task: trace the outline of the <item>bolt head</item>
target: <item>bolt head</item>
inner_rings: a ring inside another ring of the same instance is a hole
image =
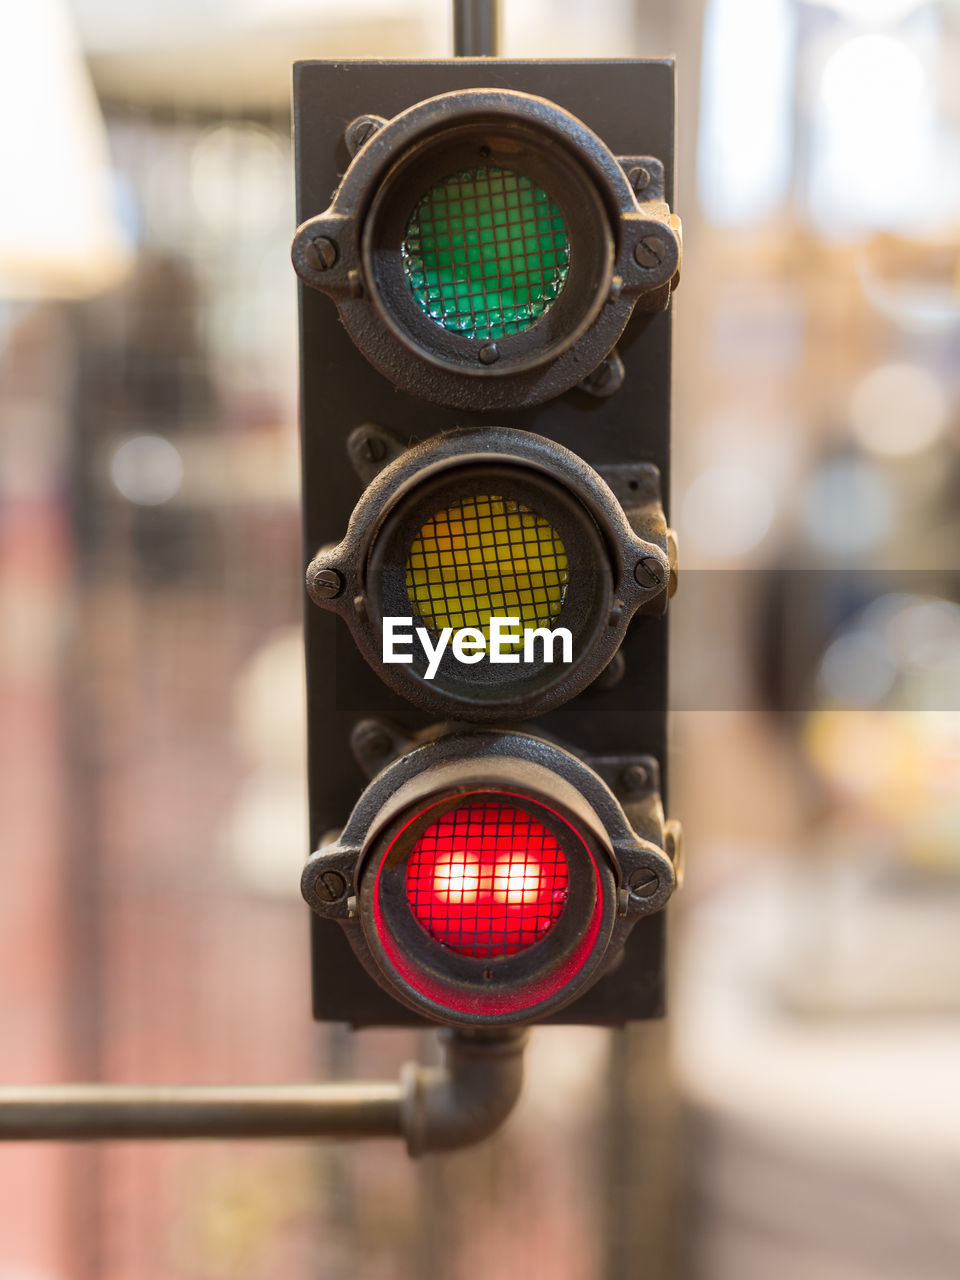
[[[328,868],[321,871],[315,876],[313,884],[314,894],[319,901],[331,903],[338,901],[345,896],[347,889],[346,877],[339,871],[333,868]]]
[[[650,784],[650,770],[642,764],[635,763],[627,767],[622,773],[622,783],[627,789],[637,792],[646,790]]]
[[[329,269],[336,263],[338,255],[337,247],[333,241],[326,237],[317,237],[309,242],[304,253],[304,258],[307,265],[313,270],[321,272]]]
[[[644,557],[635,565],[634,576],[637,584],[645,589],[650,589],[662,587],[664,580],[664,570],[660,561],[653,557]]]
[[[642,166],[636,166],[629,171],[627,176],[633,190],[638,194],[644,190],[650,185],[651,177],[649,170]]]
[[[659,890],[659,879],[655,872],[648,868],[638,868],[629,878],[629,888],[632,896],[645,899],[654,896]]]
[[[479,350],[478,357],[481,363],[488,366],[497,362],[500,357],[499,349],[496,344],[491,342],[484,345]]]
[[[339,594],[343,586],[343,580],[340,574],[334,569],[322,569],[311,577],[309,585],[313,594],[318,597],[325,599],[333,599]]]
[[[614,350],[609,356],[600,363],[583,381],[579,386],[588,393],[598,398],[606,398],[616,393],[623,385],[625,378],[625,369],[619,354]]]
[[[622,652],[618,651],[592,684],[591,691],[598,693],[614,688],[622,681],[626,668],[625,660]]]
[[[609,359],[605,359],[598,366],[585,380],[591,387],[597,390],[602,389],[606,384],[610,382],[613,376],[613,370]]]
[[[373,462],[381,460],[386,455],[386,444],[379,436],[371,435],[364,438],[362,446],[362,455],[368,461]]]
[[[382,117],[363,115],[356,118],[347,125],[344,135],[344,139],[348,150],[353,157],[362,147],[382,126],[384,122]]]
[[[354,749],[367,756],[381,758],[389,754],[393,748],[393,740],[386,730],[378,724],[366,724],[358,726],[352,737]]]
[[[667,254],[667,248],[663,239],[657,236],[646,236],[638,242],[634,254],[637,264],[641,267],[648,270],[654,269],[662,264]]]

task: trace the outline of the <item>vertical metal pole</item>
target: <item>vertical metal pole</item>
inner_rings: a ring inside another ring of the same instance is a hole
[[[500,12],[499,0],[453,0],[454,54],[458,57],[496,57],[499,53]]]

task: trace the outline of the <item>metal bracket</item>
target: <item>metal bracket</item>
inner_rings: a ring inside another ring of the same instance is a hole
[[[618,156],[617,161],[624,170],[636,197],[641,204],[652,202],[665,202],[665,177],[663,161],[653,156]]]
[[[641,606],[637,613],[663,614],[666,610],[668,600],[676,593],[678,582],[678,560],[676,535],[667,525],[662,503],[662,488],[659,468],[647,461],[621,464],[609,464],[596,468],[622,507],[633,530],[643,539],[656,545],[666,552],[669,567],[667,590]],[[662,567],[657,561],[648,567],[651,574],[659,573]]]
[[[613,791],[631,825],[640,837],[663,849],[676,865],[667,848],[666,827],[660,793],[660,763],[650,755],[619,755],[615,756],[588,757],[588,762]],[[620,915],[626,916],[647,914],[648,899],[659,891],[658,877],[645,860],[631,858],[629,849],[617,852],[622,875],[620,898]]]
[[[400,725],[385,718],[377,717],[360,720],[353,727],[350,737],[350,747],[356,761],[368,779],[372,780],[385,766],[408,750],[414,745],[415,737]]]
[[[625,367],[616,347],[614,347],[605,359],[585,378],[576,385],[578,389],[597,399],[606,399],[619,391],[625,381]]]
[[[356,868],[356,851],[343,849],[336,842],[323,845],[322,851],[309,859],[304,866],[301,878],[301,892],[311,909],[330,918],[348,920],[356,916],[355,900],[352,894]]]
[[[351,464],[361,481],[367,485],[386,467],[405,452],[411,446],[392,432],[378,424],[368,423],[355,428],[346,439],[347,451]]]
[[[680,219],[670,211],[666,201],[664,164],[660,159],[650,156],[618,156],[617,160],[625,172],[643,213],[646,217],[662,223],[676,235],[679,247],[679,255],[676,269],[670,281],[637,302],[638,309],[651,312],[662,310],[668,303],[670,294],[679,284],[682,266],[682,225]],[[657,246],[651,244],[651,262],[655,263],[660,254]]]

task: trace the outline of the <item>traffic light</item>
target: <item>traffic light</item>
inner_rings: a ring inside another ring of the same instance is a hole
[[[319,916],[344,922],[356,955],[381,985],[407,1007],[435,1019],[460,1025],[524,1022],[570,1005],[620,953],[634,923],[665,905],[676,882],[674,831],[667,830],[652,775],[630,821],[591,763],[548,738],[523,729],[477,730],[462,728],[390,740],[391,764],[379,770],[361,797],[342,832],[308,861],[303,880],[304,896]],[[361,723],[360,757],[364,754],[363,734],[373,727]]]
[[[564,702],[591,683],[614,658],[636,610],[664,611],[670,568],[666,526],[657,501],[625,511],[601,476],[578,456],[543,436],[510,428],[474,427],[448,432],[406,449],[383,433],[362,432],[365,444],[376,438],[386,459],[392,448],[398,455],[369,483],[355,507],[343,542],[319,551],[307,568],[307,588],[315,604],[341,614],[363,655],[383,680],[419,707],[438,716],[496,723],[537,715]],[[471,649],[450,640],[465,629],[478,633]],[[415,620],[436,640],[414,635]],[[514,631],[496,620],[514,618]]]
[[[347,143],[356,153],[327,209],[303,222],[293,244],[294,264],[304,282],[332,296],[355,344],[377,368],[403,390],[435,402],[473,411],[511,410],[545,401],[567,391],[595,370],[619,339],[636,304],[660,310],[681,263],[678,225],[654,185],[639,202],[623,165],[582,121],[552,100],[512,89],[469,88],[443,92],[408,105],[389,120],[367,113],[348,128]]]
[[[675,79],[670,61],[517,62],[462,59],[433,63],[303,63],[296,68],[294,100],[299,216],[292,257],[301,280],[302,422],[311,854],[302,887],[312,911],[314,1016],[356,1024],[494,1026],[543,1020],[612,1024],[659,1013],[663,995],[663,911],[680,875],[680,828],[664,819],[667,602],[677,582],[676,548],[664,511],[669,482],[670,297],[680,271],[680,225],[672,213]]]

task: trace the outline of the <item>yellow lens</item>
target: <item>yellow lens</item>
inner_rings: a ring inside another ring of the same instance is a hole
[[[569,576],[565,546],[549,522],[522,504],[496,495],[473,496],[435,514],[420,530],[411,547],[406,566],[406,586],[410,598],[425,626],[438,633],[445,627],[479,629],[489,641],[489,619],[494,616],[518,617],[521,629],[553,624],[562,608]]]

